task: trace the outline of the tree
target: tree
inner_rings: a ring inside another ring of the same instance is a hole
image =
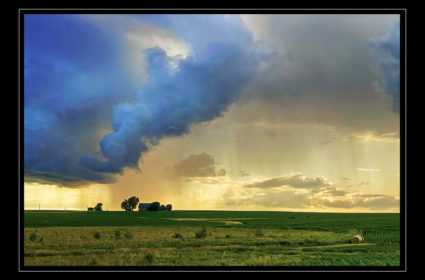
[[[139,198],[135,196],[133,196],[128,199],[128,203],[131,208],[131,211],[136,208],[139,202]]]
[[[124,211],[131,211],[136,208],[139,202],[139,198],[135,196],[132,197],[131,197],[127,200],[128,199],[124,199],[124,200],[121,204],[121,208],[124,209],[126,210]]]
[[[124,200],[121,204],[121,208],[125,210],[126,211],[131,211],[130,207],[128,203],[128,201],[129,200],[125,199]]]
[[[148,211],[159,211],[160,209],[160,203],[158,202],[153,202],[149,208],[148,207]]]
[[[97,203],[97,204],[94,208],[95,211],[102,211],[102,209],[103,203]]]
[[[161,205],[160,207],[160,211],[166,211],[166,206],[165,205]]]
[[[166,206],[166,210],[169,211],[173,210],[172,209],[172,205],[171,204],[167,204]]]

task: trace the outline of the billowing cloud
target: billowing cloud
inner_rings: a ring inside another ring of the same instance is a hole
[[[363,210],[372,211],[397,211],[399,208],[399,197],[383,194],[365,193],[343,190],[337,187],[329,180],[323,176],[307,177],[297,173],[283,176],[246,185],[236,182],[229,185],[236,186],[228,190],[219,200],[226,206],[241,205],[253,207],[257,206],[266,209],[313,209],[317,210],[324,209],[333,209],[333,211]],[[363,182],[357,185],[363,184]]]
[[[126,77],[120,70],[120,66],[117,62],[119,43],[107,34],[98,31],[95,27],[81,21],[74,15],[25,15],[24,35],[25,37],[24,56],[24,164],[26,181],[48,181],[62,185],[76,185],[94,182],[102,183],[111,182],[115,179],[107,174],[102,174],[85,168],[79,165],[79,159],[88,151],[95,150],[98,142],[110,129],[114,104],[130,100],[135,96],[136,89],[129,84]]]
[[[27,181],[42,179],[65,185],[76,185],[94,181],[101,183],[114,181],[113,174],[122,173],[124,168],[138,168],[139,159],[164,137],[179,136],[189,132],[192,124],[208,121],[218,117],[238,98],[242,89],[255,73],[259,62],[259,55],[251,36],[238,16],[210,15],[164,15],[155,17],[145,16],[120,16],[121,23],[139,21],[169,29],[163,37],[172,39],[169,43],[156,39],[164,47],[184,41],[186,56],[177,55],[172,51],[167,51],[158,46],[150,47],[151,42],[137,43],[140,38],[140,29],[120,35],[123,29],[115,28],[114,32],[106,33],[107,28],[101,28],[103,22],[97,18],[69,15],[25,15],[25,128],[25,172]],[[123,69],[121,53],[125,44],[135,46],[146,45],[150,48],[143,49],[143,56],[134,56],[136,60],[142,58],[146,60],[148,78],[141,88],[137,88],[127,69]]]
[[[209,121],[221,115],[228,106],[236,100],[243,87],[255,73],[258,62],[258,58],[254,54],[253,43],[248,33],[239,24],[234,25],[223,17],[217,17],[208,21],[202,33],[209,29],[215,30],[226,25],[226,30],[232,29],[232,38],[221,38],[231,34],[225,33],[212,41],[203,44],[199,53],[192,49],[195,55],[189,55],[186,59],[169,57],[162,49],[154,48],[146,50],[146,55],[149,62],[148,71],[149,81],[142,89],[135,103],[121,103],[114,108],[113,127],[114,132],[107,135],[100,141],[101,153],[90,153],[81,158],[81,165],[91,170],[99,172],[121,172],[124,167],[137,168],[140,156],[149,150],[149,145],[156,145],[163,137],[179,136],[189,132],[190,126],[195,123]],[[200,18],[184,17],[185,20],[200,20]]]
[[[215,121],[216,129],[209,139],[199,137],[202,147],[195,151],[186,146],[183,155],[199,156],[198,151],[208,151],[224,160],[223,170],[207,164],[196,169],[180,169],[180,176],[190,178],[190,174],[216,178],[211,183],[220,183],[243,168],[250,170],[239,174],[244,185],[257,174],[269,179],[248,184],[245,189],[273,189],[285,185],[301,191],[325,192],[342,195],[341,190],[331,189],[332,184],[323,177],[304,177],[299,174],[280,176],[278,167],[298,163],[294,170],[303,170],[299,168],[308,158],[299,151],[315,140],[315,151],[323,151],[341,140],[340,133],[360,142],[392,142],[399,138],[399,115],[390,110],[391,96],[375,90],[375,81],[380,78],[375,68],[388,56],[393,56],[393,35],[387,35],[395,17],[371,15],[243,15],[206,15],[26,15],[25,20],[24,149],[26,181],[39,181],[71,186],[93,182],[104,183],[112,182],[128,168],[138,169],[145,155],[167,139],[181,139],[196,127]],[[230,145],[222,153],[208,147],[227,140]],[[173,149],[168,159],[168,166],[179,160]],[[352,161],[352,170],[365,163]],[[259,141],[267,141],[265,145],[253,145]],[[250,22],[245,19],[250,16],[255,19]],[[380,38],[371,44],[370,38]],[[229,133],[223,131],[226,125]]]

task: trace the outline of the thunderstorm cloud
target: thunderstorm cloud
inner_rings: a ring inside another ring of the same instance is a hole
[[[400,84],[400,25],[393,18],[362,15],[84,15],[26,14],[24,18],[24,128],[24,170],[26,182],[49,183],[72,187],[95,183],[106,184],[115,182],[126,169],[138,169],[146,155],[168,139],[182,138],[191,133],[194,126],[213,122],[229,112],[235,135],[242,124],[261,122],[269,124],[303,124],[324,125],[345,133],[369,139],[399,138],[396,120],[399,116]],[[244,191],[253,189],[270,190],[290,204],[292,199],[304,205],[311,200],[305,193],[287,194],[287,190],[275,189],[283,186],[341,196],[347,195],[341,190],[337,190],[325,177],[307,177],[297,174],[266,176],[266,180],[255,182],[244,181]],[[174,171],[180,177],[213,177],[217,180],[228,180],[231,173],[227,166],[216,171],[215,153],[204,148],[180,154],[179,160],[172,161]],[[291,139],[291,131],[271,126],[260,131],[271,144],[282,138]],[[254,177],[255,170],[250,166],[235,166],[233,172],[243,181]],[[255,156],[248,151],[242,151],[233,158],[252,155],[256,162],[271,160]],[[337,137],[315,141],[322,147],[331,146]],[[373,200],[383,207],[394,202],[385,196]],[[258,203],[274,198],[272,192],[255,198]],[[367,206],[373,199],[361,198],[355,203]],[[383,91],[375,90],[374,84],[378,79],[382,85]],[[349,205],[335,200],[325,202],[340,206]],[[238,142],[239,147],[250,142],[244,140]],[[387,108],[389,97],[394,108]]]
[[[90,182],[104,183],[113,181],[113,174],[122,173],[124,168],[138,168],[139,158],[164,137],[178,136],[188,133],[192,124],[209,121],[221,115],[229,105],[237,100],[243,87],[255,75],[262,53],[257,50],[251,35],[238,16],[213,15],[205,17],[194,15],[178,16],[146,17],[146,22],[168,27],[173,32],[182,37],[191,47],[188,57],[169,56],[165,50],[157,46],[143,50],[143,56],[147,62],[148,81],[140,88],[135,87],[121,69],[118,55],[123,39],[113,33],[107,34],[88,21],[73,15],[25,15],[25,173],[28,181],[49,180],[66,185]],[[142,23],[145,19],[142,15],[139,19]]]

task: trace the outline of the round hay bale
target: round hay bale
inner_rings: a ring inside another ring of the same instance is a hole
[[[364,242],[364,238],[360,235],[356,235],[351,239],[351,243],[356,244],[362,243]]]

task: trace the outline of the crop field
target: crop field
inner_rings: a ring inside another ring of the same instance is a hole
[[[24,211],[24,266],[31,266],[175,266],[298,266],[400,266],[400,226],[399,214],[357,214],[223,211],[100,212]],[[357,234],[364,235],[365,243],[351,244],[350,239]]]

